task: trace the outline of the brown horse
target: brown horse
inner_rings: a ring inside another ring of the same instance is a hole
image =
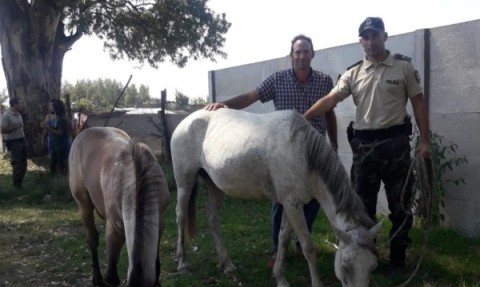
[[[159,279],[160,272],[159,249],[159,243],[163,228],[163,220],[165,211],[170,199],[166,178],[157,160],[146,144],[133,141],[124,131],[115,128],[107,127],[105,128],[90,128],[85,130],[77,136],[72,145],[69,157],[69,181],[71,192],[78,206],[82,222],[86,230],[87,241],[91,252],[93,264],[93,286],[118,286],[120,282],[117,267],[121,249],[126,241],[129,264],[127,286],[160,286]],[[107,271],[103,280],[99,267],[98,254],[99,234],[94,223],[94,209],[106,221],[105,236],[107,259]]]

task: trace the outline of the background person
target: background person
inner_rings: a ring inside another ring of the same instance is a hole
[[[401,195],[407,176],[411,160],[409,136],[411,132],[406,109],[408,98],[412,105],[416,121],[420,131],[420,143],[416,150],[427,159],[430,155],[428,130],[429,124],[419,75],[411,63],[409,58],[386,50],[385,45],[388,35],[385,31],[383,20],[377,17],[367,17],[359,27],[360,42],[366,55],[364,59],[349,68],[341,77],[334,88],[328,95],[317,102],[304,115],[307,120],[311,120],[333,108],[340,101],[351,95],[357,110],[349,138],[353,153],[353,162],[351,172],[351,179],[371,218],[375,219],[377,198],[381,183],[384,183],[392,225],[389,235],[393,235],[399,228],[399,233],[392,239],[390,247],[390,270],[395,271],[403,270],[405,266],[406,248],[411,241],[408,236],[412,223],[412,216],[405,213],[402,204],[408,211],[412,191],[408,188],[401,203]],[[405,225],[400,227],[405,220]]]
[[[6,144],[6,146],[10,153],[10,160],[13,172],[12,173],[12,179],[14,187],[21,188],[23,180],[27,170],[27,147],[25,137],[23,119],[21,113],[24,109],[22,100],[17,97],[12,97],[9,101],[10,109],[2,116],[0,124],[2,134]]]
[[[290,55],[292,62],[292,68],[274,73],[266,79],[254,90],[248,93],[235,97],[224,102],[209,104],[204,108],[211,111],[226,107],[236,109],[242,109],[250,105],[259,100],[263,103],[273,100],[274,105],[276,110],[295,110],[300,113],[304,113],[319,99],[328,93],[333,87],[333,82],[330,76],[324,73],[312,69],[311,62],[314,57],[314,50],[312,40],[308,37],[304,35],[299,35],[294,37],[291,43]],[[311,123],[323,136],[327,132],[333,149],[337,150],[337,132],[336,119],[333,109],[324,114],[312,119]],[[280,204],[273,202],[272,209],[272,236],[274,248],[274,253],[268,264],[269,268],[273,266],[278,246],[278,238],[280,230],[283,208]],[[311,233],[313,223],[318,213],[320,204],[314,199],[304,206],[304,212],[309,230]],[[297,253],[301,253],[300,245],[297,241],[296,248]]]
[[[75,135],[77,135],[86,127],[85,125],[88,118],[88,115],[86,110],[85,107],[80,107],[77,113],[76,119],[75,130]]]
[[[43,124],[41,127],[52,133],[52,153],[50,159],[50,170],[51,174],[58,174],[62,176],[66,176],[67,172],[68,155],[69,151],[70,139],[68,124],[69,125],[65,115],[65,107],[62,101],[57,99],[51,102],[52,107],[55,117],[51,126]]]
[[[44,142],[42,146],[46,147],[48,155],[50,159],[53,150],[52,145],[53,147],[53,132],[49,131],[48,129],[44,128],[43,132],[42,139]],[[52,128],[54,124],[55,118],[56,118],[53,107],[53,103],[56,99],[52,99],[51,101],[50,99],[50,113],[46,115],[44,119],[43,124],[41,122],[41,126],[47,126]]]

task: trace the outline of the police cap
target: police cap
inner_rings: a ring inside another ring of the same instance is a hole
[[[373,30],[381,33],[385,31],[383,19],[379,17],[367,17],[361,24],[359,28],[359,36],[363,36],[361,35],[367,30]]]

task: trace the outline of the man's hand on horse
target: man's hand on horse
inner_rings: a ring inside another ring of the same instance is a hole
[[[213,104],[209,104],[204,107],[204,109],[210,111],[214,111],[221,108],[228,108],[228,106],[223,103],[211,103]]]

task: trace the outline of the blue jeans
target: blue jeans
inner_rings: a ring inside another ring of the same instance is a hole
[[[272,207],[272,236],[274,247],[274,252],[276,252],[278,247],[278,240],[280,229],[283,211],[283,206],[277,202],[273,202]],[[311,234],[313,223],[318,213],[320,206],[316,199],[312,199],[311,201],[304,206],[304,213],[308,229]],[[298,245],[298,240],[297,243]]]

